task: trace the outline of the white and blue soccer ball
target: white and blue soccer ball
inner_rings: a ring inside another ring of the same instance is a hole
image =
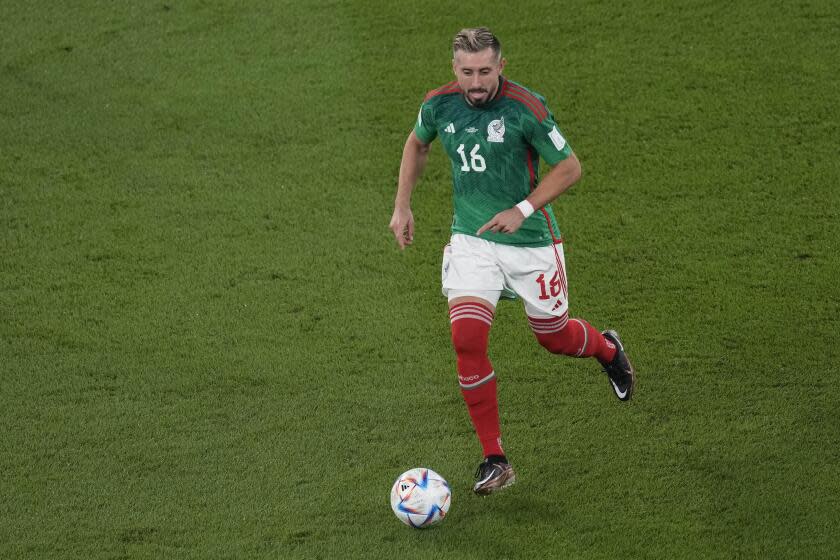
[[[428,527],[442,520],[449,510],[451,503],[451,492],[447,481],[431,469],[423,468],[413,468],[400,475],[395,482],[391,491],[391,506],[397,518],[407,525],[416,528]]]

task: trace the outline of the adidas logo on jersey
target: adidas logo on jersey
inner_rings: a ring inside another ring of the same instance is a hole
[[[449,124],[444,130],[449,133],[455,133],[455,129],[454,124],[450,122]]]

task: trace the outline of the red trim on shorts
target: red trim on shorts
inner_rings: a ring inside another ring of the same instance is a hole
[[[554,250],[557,269],[560,276],[561,285],[561,289],[564,294],[566,299],[568,299],[568,293],[566,285],[565,273],[564,268],[557,249],[556,244],[552,245]]]
[[[560,277],[561,289],[566,299],[568,299],[568,289],[564,266],[562,266],[562,261],[557,250],[555,245],[554,247],[557,264]]]

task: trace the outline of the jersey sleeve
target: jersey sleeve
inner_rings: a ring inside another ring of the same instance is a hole
[[[433,106],[427,101],[422,104],[418,113],[417,120],[414,127],[415,134],[420,141],[426,144],[430,143],[437,137],[437,131],[435,126]]]
[[[560,131],[551,112],[546,110],[546,116],[540,121],[532,114],[527,115],[525,130],[528,142],[537,150],[540,155],[549,165],[553,166],[571,156],[573,152],[570,145]]]

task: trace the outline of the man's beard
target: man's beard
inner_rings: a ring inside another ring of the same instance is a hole
[[[488,90],[483,88],[479,88],[473,89],[467,91],[466,99],[471,105],[476,106],[481,106],[485,104],[490,101],[491,97]],[[483,93],[487,94],[483,99],[479,100],[472,99],[469,95],[475,93]]]

